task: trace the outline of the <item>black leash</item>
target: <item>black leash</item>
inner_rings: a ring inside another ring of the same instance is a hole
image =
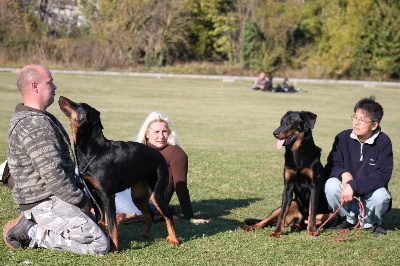
[[[100,224],[101,221],[103,221],[104,215],[98,203],[92,194],[88,186],[84,177],[84,174],[87,170],[90,165],[98,155],[102,153],[105,148],[101,150],[90,160],[82,171],[79,170],[79,164],[78,162],[79,177],[82,181],[86,190],[88,193],[90,198],[96,207],[100,214],[100,220],[96,223]]]

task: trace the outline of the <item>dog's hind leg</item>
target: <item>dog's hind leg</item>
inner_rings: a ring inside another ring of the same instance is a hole
[[[246,230],[244,231],[249,231],[263,228],[267,226],[275,226],[281,211],[281,207],[279,207],[275,209],[263,220],[259,221],[253,225],[245,225],[239,226],[239,229]],[[301,213],[300,213],[298,208],[298,204],[293,200],[290,205],[288,213],[285,218],[285,226],[289,225],[293,227],[296,226],[300,226],[299,222],[301,221],[302,217]]]
[[[316,226],[318,227],[322,225],[327,220],[331,218],[332,215],[333,217],[333,213],[325,213],[323,214],[317,214],[316,217]]]
[[[149,205],[149,200],[150,194],[148,190],[148,186],[143,184],[144,183],[138,183],[131,187],[131,196],[134,203],[142,213],[144,218],[144,224],[142,232],[138,236],[144,238],[149,238],[149,232],[152,225],[152,222],[154,214]]]
[[[176,236],[176,234],[173,220],[172,216],[168,210],[165,197],[164,195],[158,194],[154,191],[151,195],[151,199],[153,203],[157,209],[164,218],[165,219],[168,233],[167,242],[174,245],[179,246],[180,244]]]
[[[267,226],[271,226],[275,224],[276,224],[277,219],[281,210],[281,207],[277,207],[279,208],[274,209],[266,218],[253,225],[243,225],[238,227],[238,228],[246,231],[250,231],[263,228]]]

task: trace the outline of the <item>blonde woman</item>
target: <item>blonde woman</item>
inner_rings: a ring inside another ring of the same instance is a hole
[[[176,192],[184,217],[194,223],[208,223],[209,220],[195,218],[190,199],[189,191],[187,185],[188,161],[188,157],[181,147],[178,144],[178,138],[170,119],[159,112],[152,112],[147,117],[141,127],[138,135],[136,141],[147,145],[158,150],[165,158],[169,167],[169,184],[166,193],[167,200],[169,203],[175,191]],[[127,200],[125,196],[125,200],[120,200],[122,195],[127,195],[130,197],[130,192],[124,191],[116,194],[116,200],[117,214],[119,211],[119,207],[126,204],[131,204],[131,199]]]

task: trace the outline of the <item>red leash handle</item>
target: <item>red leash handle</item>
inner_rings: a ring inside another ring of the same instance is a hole
[[[365,220],[365,213],[364,206],[360,198],[354,196],[352,197],[358,201],[359,210],[359,218],[357,223],[355,227],[353,229],[358,228],[357,232],[356,233],[352,235],[347,237],[343,237],[346,233],[350,231],[348,228],[339,231],[334,233],[330,236],[332,240],[333,241],[337,242],[338,241],[344,241],[349,240],[355,237],[360,233],[363,228],[363,227]],[[314,234],[314,236],[317,236],[320,230],[334,217],[343,206],[345,202],[342,202],[340,206],[323,224],[318,228]]]

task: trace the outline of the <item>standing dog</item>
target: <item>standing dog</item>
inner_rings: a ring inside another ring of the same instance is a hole
[[[293,230],[299,231],[303,227],[307,227],[307,235],[314,235],[316,229],[316,225],[323,222],[331,216],[324,194],[323,187],[326,180],[323,167],[320,161],[321,153],[320,148],[315,145],[312,134],[312,130],[316,121],[317,115],[313,113],[305,111],[297,112],[289,111],[282,117],[280,125],[272,134],[278,139],[277,148],[279,149],[285,145],[285,161],[283,177],[284,179],[284,190],[282,196],[282,206],[274,210],[263,220],[252,219],[250,218],[245,220],[247,224],[239,227],[244,230],[248,231],[276,224],[276,229],[269,236],[279,238],[285,225],[291,226]]]
[[[99,209],[95,208],[96,218],[105,229],[105,215],[107,220],[108,230],[111,240],[111,250],[117,251],[119,247],[116,218],[115,193],[119,192],[131,187],[133,201],[145,217],[144,226],[140,236],[147,237],[152,224],[153,213],[148,204],[149,197],[165,219],[168,232],[167,242],[178,246],[179,242],[176,237],[172,216],[168,211],[165,193],[168,182],[168,166],[163,156],[157,150],[140,143],[132,142],[113,141],[105,138],[102,132],[103,127],[100,118],[100,112],[85,103],[76,103],[60,95],[59,102],[60,108],[69,119],[71,123],[75,152],[80,171],[83,175],[85,183],[90,193],[99,205]]]

